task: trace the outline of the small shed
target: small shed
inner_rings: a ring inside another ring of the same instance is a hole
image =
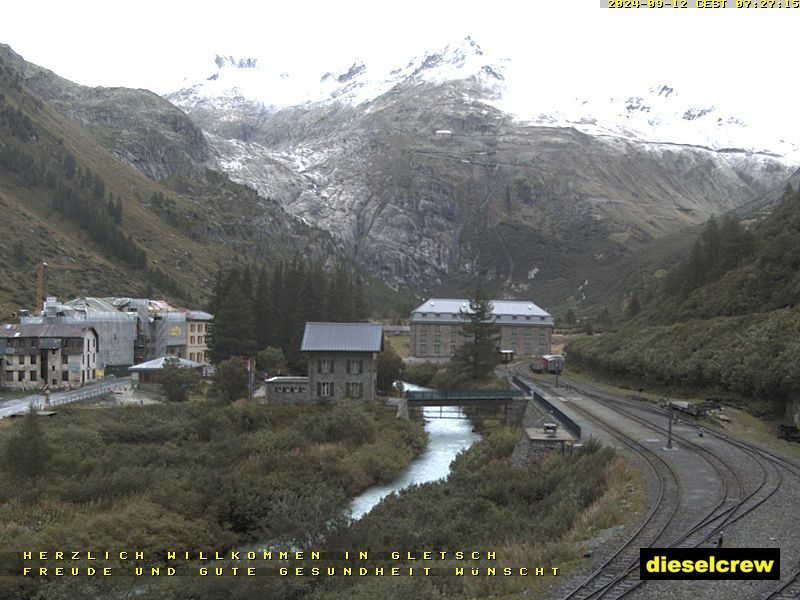
[[[265,380],[266,398],[266,403],[306,403],[310,401],[309,382],[309,377],[293,376],[276,376]]]

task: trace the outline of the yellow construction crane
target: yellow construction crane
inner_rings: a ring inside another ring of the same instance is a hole
[[[44,310],[45,292],[45,268],[51,269],[70,270],[80,270],[82,267],[70,264],[60,264],[54,263],[42,262],[37,265],[36,271],[37,277],[37,301],[39,305],[37,309]]]

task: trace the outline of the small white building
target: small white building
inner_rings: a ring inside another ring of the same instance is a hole
[[[173,356],[164,356],[129,367],[128,371],[131,375],[132,383],[134,387],[139,387],[160,390],[160,382],[159,377],[165,366],[170,363],[182,368],[187,368],[196,369],[199,373],[204,367],[203,363],[198,362]]]

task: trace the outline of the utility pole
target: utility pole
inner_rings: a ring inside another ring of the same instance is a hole
[[[248,377],[248,402],[250,403],[252,402],[253,384],[253,371],[252,366],[254,362],[254,359],[249,358],[247,359]]]
[[[670,450],[672,449],[672,433],[673,411],[674,410],[670,400],[668,400],[668,434],[667,449]]]

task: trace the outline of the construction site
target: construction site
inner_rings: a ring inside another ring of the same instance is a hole
[[[207,365],[207,334],[213,315],[203,311],[174,306],[163,300],[115,297],[79,297],[62,303],[57,297],[46,295],[46,272],[51,269],[64,270],[79,270],[79,266],[41,262],[36,267],[36,288],[38,304],[33,311],[21,309],[17,314],[17,322],[0,325],[0,388],[23,390],[46,387],[65,388],[80,386],[109,375],[127,376],[129,367],[160,357],[173,357]]]

